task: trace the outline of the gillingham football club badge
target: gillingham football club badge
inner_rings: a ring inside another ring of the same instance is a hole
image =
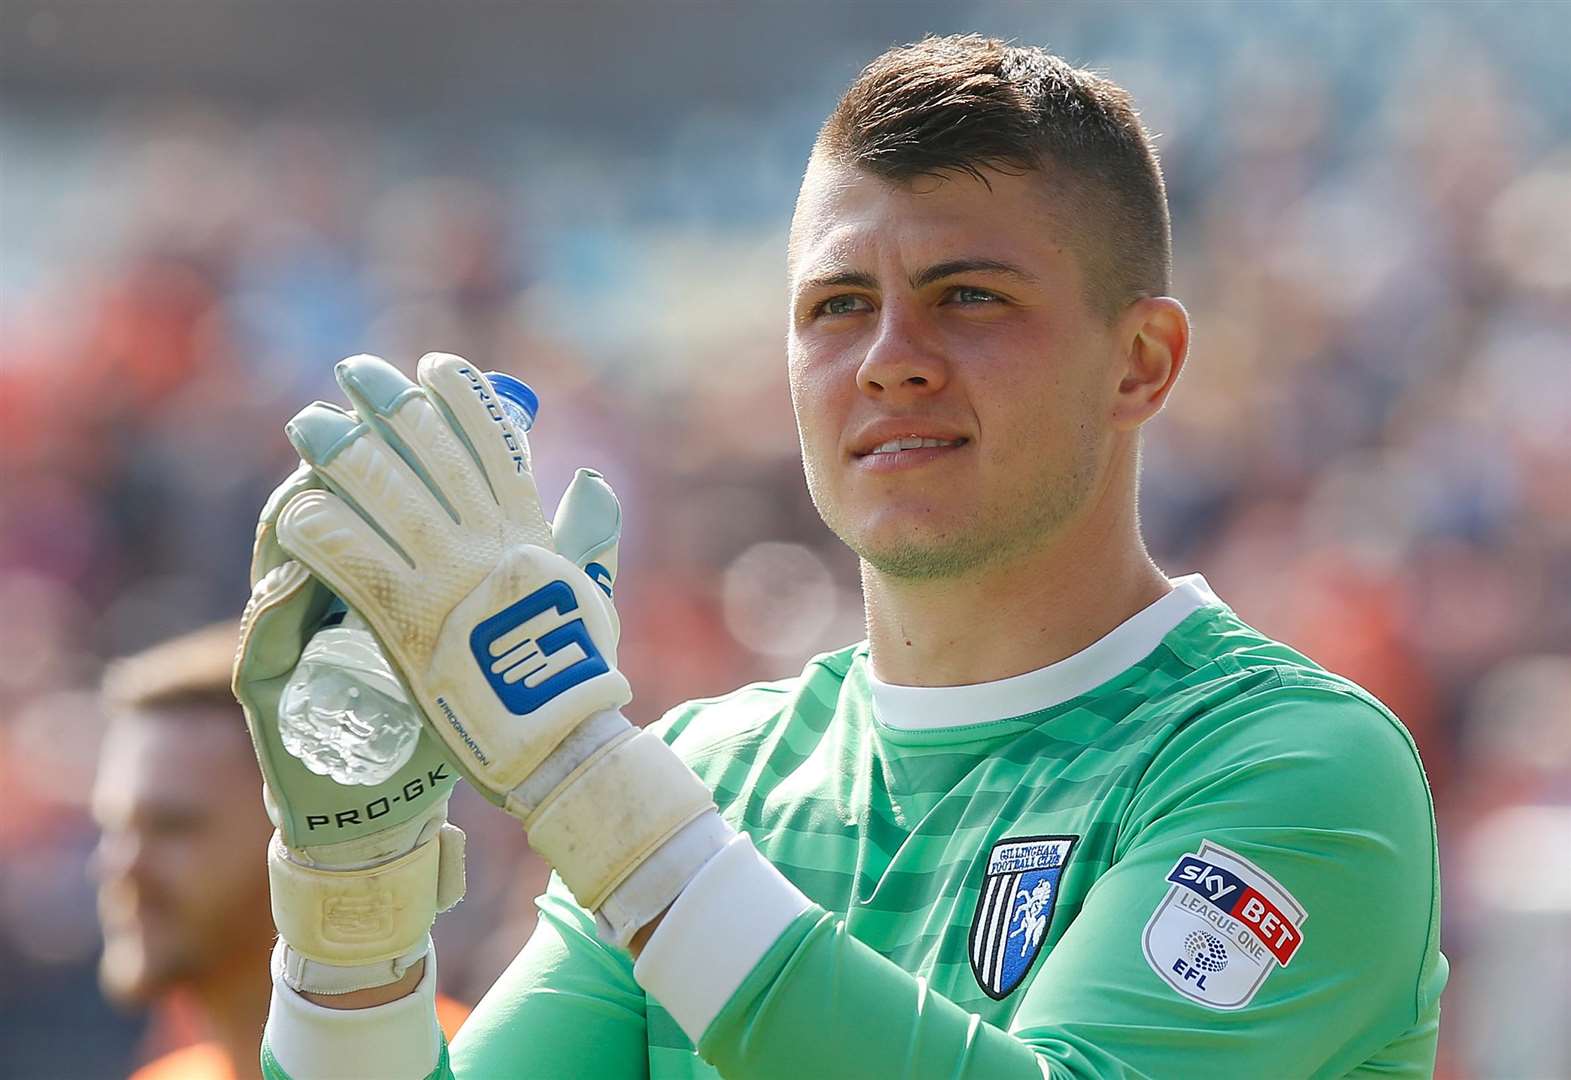
[[[1002,838],[993,846],[986,863],[986,872],[970,932],[969,953],[971,967],[980,987],[993,999],[1003,999],[1021,984],[1040,952],[1056,905],[1062,873],[1078,837],[1068,836]]]
[[[1231,1010],[1247,1006],[1271,972],[1288,964],[1303,941],[1302,927],[1308,912],[1277,881],[1249,860],[1205,839],[1198,850],[1179,859],[1165,879],[1172,884],[1145,927],[1142,942],[1145,957],[1157,975],[1183,996],[1214,1009]]]

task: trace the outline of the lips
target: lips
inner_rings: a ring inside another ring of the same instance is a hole
[[[938,450],[955,448],[966,444],[970,439],[959,431],[932,422],[908,420],[883,420],[868,425],[848,441],[852,458],[859,459],[918,450]]]
[[[858,471],[885,475],[921,470],[964,453],[970,441],[966,436],[922,432],[918,433],[886,434],[862,442],[858,449],[853,450],[849,464]]]

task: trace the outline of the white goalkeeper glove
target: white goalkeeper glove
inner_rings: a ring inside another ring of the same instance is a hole
[[[291,440],[327,490],[295,492],[278,513],[278,542],[367,622],[423,713],[427,730],[443,744],[457,767],[485,796],[522,821],[532,847],[552,864],[582,906],[595,913],[609,937],[621,945],[668,906],[701,866],[735,834],[716,815],[711,793],[657,736],[633,728],[618,711],[632,696],[615,663],[619,624],[608,594],[619,530],[614,495],[597,475],[582,471],[560,506],[555,532],[544,516],[530,469],[527,444],[500,408],[494,391],[480,370],[457,356],[429,353],[419,364],[419,386],[375,357],[356,357],[338,364],[337,379],[354,404],[353,414],[318,402],[301,411],[287,427]]]

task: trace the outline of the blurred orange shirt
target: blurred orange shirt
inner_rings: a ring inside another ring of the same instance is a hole
[[[214,1042],[202,1042],[168,1053],[131,1074],[128,1080],[237,1080],[221,1048]],[[470,1007],[439,993],[436,999],[438,1020],[448,1040],[452,1039],[470,1011]]]

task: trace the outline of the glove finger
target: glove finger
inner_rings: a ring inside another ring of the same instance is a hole
[[[408,614],[409,605],[399,602],[419,589],[417,570],[365,518],[341,498],[327,491],[306,491],[294,497],[278,516],[278,543],[368,622],[384,645],[403,640],[406,627],[397,622]]]
[[[618,566],[618,552],[621,528],[621,508],[613,490],[598,471],[579,469],[560,502],[553,520],[553,533],[557,551],[581,567],[609,597],[612,593]]]
[[[479,368],[452,354],[429,353],[419,363],[419,379],[436,405],[441,408],[484,472],[504,516],[521,529],[521,539],[531,544],[550,548],[551,530],[545,519],[530,464],[527,440],[506,417],[498,403],[495,391]]]
[[[285,427],[287,437],[327,486],[357,511],[386,544],[392,546],[406,563],[431,567],[449,556],[455,542],[452,517],[403,459],[367,424],[335,407],[317,402],[300,411]]]
[[[260,514],[254,542],[250,574],[250,581],[253,586],[270,572],[291,558],[277,545],[276,524],[278,515],[293,496],[309,490],[322,488],[320,480],[306,463],[302,462],[269,496]]]
[[[256,581],[241,620],[240,634],[231,687],[241,705],[264,780],[264,800],[270,819],[292,837],[302,831],[296,826],[292,793],[298,789],[298,776],[305,768],[283,751],[277,727],[278,705],[283,685],[298,662],[306,640],[323,615],[332,598],[299,562],[286,558]]]
[[[454,519],[466,524],[479,524],[498,517],[497,502],[477,462],[421,388],[386,361],[374,356],[362,355],[342,360],[334,369],[338,382],[354,404],[359,418],[372,428],[426,485]]]
[[[286,561],[263,576],[256,582],[242,616],[236,661],[234,689],[239,697],[241,676],[256,681],[289,673],[297,664],[307,638],[321,620],[332,600],[331,595],[312,578],[304,566],[286,556]]]

